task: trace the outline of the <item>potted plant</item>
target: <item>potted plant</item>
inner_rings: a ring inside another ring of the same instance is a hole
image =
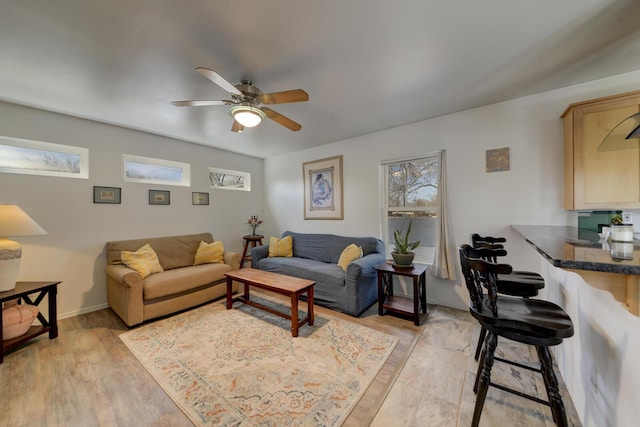
[[[411,266],[415,255],[412,251],[420,245],[420,241],[409,242],[409,237],[412,225],[412,221],[410,221],[406,231],[403,235],[402,229],[398,230],[399,229],[394,230],[394,234],[395,246],[393,251],[391,254],[394,261],[394,265],[399,266]]]

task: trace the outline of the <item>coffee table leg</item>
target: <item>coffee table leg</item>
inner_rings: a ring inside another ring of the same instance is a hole
[[[244,283],[244,298],[247,302],[250,298],[250,294],[249,285],[248,283]]]
[[[314,325],[314,286],[309,287],[309,288],[307,292],[308,308],[308,313],[309,325],[312,326]]]
[[[299,324],[298,321],[298,295],[294,292],[291,296],[291,328],[293,337],[297,337],[298,335]]]
[[[232,279],[228,277],[227,276],[227,281],[226,279],[227,285],[226,297],[227,303],[227,308],[228,310],[232,308]]]

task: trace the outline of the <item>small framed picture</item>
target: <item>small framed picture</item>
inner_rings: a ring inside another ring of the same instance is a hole
[[[149,190],[149,205],[170,205],[170,191],[158,190]]]
[[[93,202],[103,204],[121,204],[121,188],[115,187],[111,187],[93,186]]]
[[[486,150],[486,172],[510,171],[510,166],[509,147],[502,148]]]
[[[193,192],[192,195],[192,204],[195,205],[209,205],[209,193],[207,192]]]

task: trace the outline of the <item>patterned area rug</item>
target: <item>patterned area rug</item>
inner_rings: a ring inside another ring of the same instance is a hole
[[[303,325],[296,339],[291,336],[290,321],[243,304],[236,309],[225,310],[209,305],[143,326],[119,336],[165,391],[197,426],[339,426],[362,396],[398,342],[397,338],[327,315],[316,316],[314,326]],[[300,312],[301,319],[307,315]]]

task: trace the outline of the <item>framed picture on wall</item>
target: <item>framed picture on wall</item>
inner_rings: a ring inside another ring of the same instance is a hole
[[[121,188],[115,187],[111,187],[93,186],[93,202],[99,204],[121,204]]]
[[[170,205],[170,191],[158,190],[149,190],[149,205]]]
[[[303,163],[304,201],[304,219],[332,219],[343,220],[343,195],[342,164],[342,155]]]
[[[209,205],[209,193],[205,192],[193,192],[192,195],[192,204],[195,205]]]

